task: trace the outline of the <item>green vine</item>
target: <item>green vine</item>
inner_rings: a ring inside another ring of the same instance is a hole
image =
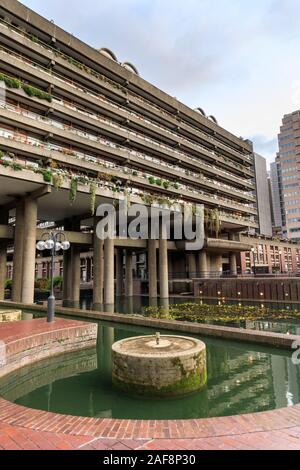
[[[96,192],[97,186],[95,182],[92,182],[90,185],[90,204],[91,214],[93,217],[95,213],[96,197]]]
[[[76,177],[72,177],[70,185],[69,199],[72,205],[75,201],[77,196],[78,182],[78,178]]]
[[[64,180],[62,175],[58,173],[54,173],[56,174],[53,174],[52,180],[54,188],[57,190],[62,186]]]

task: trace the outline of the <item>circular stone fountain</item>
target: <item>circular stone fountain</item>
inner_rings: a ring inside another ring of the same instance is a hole
[[[202,341],[188,337],[163,335],[156,333],[156,336],[144,336],[124,339],[113,344],[112,349],[112,380],[115,387],[129,393],[137,395],[153,397],[175,397],[199,390],[206,384],[206,346]]]

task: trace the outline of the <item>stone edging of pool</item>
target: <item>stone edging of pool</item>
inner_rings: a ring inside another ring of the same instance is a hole
[[[266,446],[269,441],[271,447],[280,440],[284,447],[300,448],[300,405],[271,411],[227,417],[180,420],[127,420],[102,418],[92,418],[63,415],[24,407],[0,398],[0,448],[5,448],[8,436],[12,438],[16,447],[12,445],[8,448],[50,448],[55,448],[120,449],[192,449],[196,446],[229,448],[229,440],[233,448],[255,448],[254,441],[261,446],[263,441]],[[96,337],[96,325],[72,320],[58,319],[52,324],[47,324],[44,319],[20,321],[0,325],[0,339],[5,345],[10,357],[9,363],[13,364],[14,369],[36,361],[45,355],[50,356],[69,350],[94,346]],[[18,361],[14,360],[21,354],[24,360]],[[34,351],[38,354],[28,354],[28,350]],[[62,339],[69,339],[65,343]]]
[[[56,312],[62,315],[76,317],[82,320],[87,319],[101,320],[116,323],[140,326],[163,330],[175,331],[223,339],[245,342],[278,348],[292,350],[293,343],[300,340],[300,336],[279,333],[267,332],[222,326],[203,324],[185,321],[167,320],[150,318],[139,315],[132,315],[85,310],[72,308],[56,307]],[[27,305],[19,303],[1,301],[0,307],[10,307],[39,312],[47,312],[47,307],[36,305]]]

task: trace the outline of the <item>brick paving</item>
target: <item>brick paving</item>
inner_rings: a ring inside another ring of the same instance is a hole
[[[184,420],[135,420],[103,419],[62,415],[24,407],[0,398],[0,450],[7,450],[73,449],[88,450],[184,450],[283,449],[300,449],[300,405],[277,410],[252,414],[226,417]],[[8,345],[12,342],[21,342],[37,335],[51,331],[52,338],[55,333],[78,326],[81,322],[59,319],[53,324],[47,324],[43,318],[37,320],[16,322],[0,325],[0,339]]]

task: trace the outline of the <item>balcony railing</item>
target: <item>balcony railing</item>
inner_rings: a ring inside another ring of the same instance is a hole
[[[85,185],[95,183],[97,188],[101,190],[101,194],[103,197],[103,189],[112,191],[107,197],[111,197],[116,200],[125,197],[137,196],[147,205],[152,204],[157,207],[164,208],[168,207],[171,211],[182,212],[182,205],[187,205],[192,206],[191,202],[184,199],[178,199],[162,198],[159,194],[148,191],[144,189],[142,191],[132,185],[128,188],[127,186],[118,189],[119,195],[114,194],[116,187],[114,183],[108,182],[98,177],[97,179],[89,177],[84,173],[76,172],[73,170],[55,168],[52,174],[59,174],[68,179],[69,185],[72,178],[76,177],[80,184]],[[23,161],[15,155],[5,154],[1,157],[0,164],[5,167],[8,166],[15,171],[25,170],[36,173],[42,173],[47,170],[36,162],[32,162],[27,159]],[[251,225],[251,220],[238,214],[219,211],[221,221],[226,214],[226,219],[234,223],[242,224],[247,226]],[[27,144],[36,147],[40,147],[36,141],[32,139],[27,139],[24,135],[20,136],[8,136],[9,131],[0,128],[0,137],[3,137],[4,133],[6,138],[12,138],[13,141],[19,141],[23,144]],[[150,203],[146,199],[146,195],[154,199]],[[45,149],[45,144],[40,146]],[[22,166],[20,162],[24,164]]]
[[[115,103],[102,95],[98,95],[90,90],[80,86],[75,82],[61,75],[51,71],[51,75],[63,80],[65,82],[73,85],[79,90],[87,92],[93,96],[97,97],[101,96],[105,101],[128,113],[128,109],[124,107],[116,105]],[[162,113],[174,118],[174,116],[166,111],[155,105],[155,104],[144,99],[135,93],[124,88],[126,95],[131,94],[136,97],[139,101],[144,102],[157,109]],[[36,44],[47,49],[56,56],[59,55],[66,60],[71,61],[74,59],[39,41]],[[100,74],[78,62],[78,65],[81,65],[84,70],[89,69],[91,74],[93,77],[98,76],[101,80],[111,84],[111,85],[115,87],[116,83],[101,74]],[[153,123],[153,121],[145,119],[133,112],[129,112],[130,114],[140,118],[146,122],[159,128],[178,138],[178,135],[165,128]],[[215,154],[216,153],[187,138],[181,137],[182,141],[185,141],[191,143],[201,149]],[[13,55],[24,60],[28,63],[28,59],[24,55],[11,51],[4,47],[0,47],[4,51],[8,51]],[[34,62],[30,61],[35,67],[40,69],[49,73],[49,69],[47,69],[41,65]],[[219,143],[231,152],[235,152],[239,155],[239,152],[222,142]],[[210,139],[214,146],[217,140],[205,134],[205,140]],[[240,156],[252,162],[252,156],[240,155]],[[24,32],[20,32],[17,28],[17,34],[30,38]],[[8,30],[9,28],[0,18],[0,23],[2,22]],[[229,164],[228,162],[225,157],[223,162]],[[232,160],[231,164],[234,165],[237,163]],[[218,155],[219,158],[223,158],[221,155]],[[195,130],[200,131],[195,126]],[[190,127],[193,127],[189,122]]]
[[[46,123],[63,130],[66,130],[81,137],[87,138],[89,140],[95,141],[113,148],[122,149],[132,155],[138,156],[146,160],[150,160],[154,163],[160,165],[161,161],[143,153],[130,150],[126,147],[114,143],[108,140],[76,129],[49,118],[44,117],[30,111],[25,110],[19,107],[9,104],[0,103],[0,107],[7,109],[16,113],[41,122]],[[248,197],[248,193],[240,191],[228,185],[219,183],[218,181],[201,176],[200,184],[204,182],[212,184],[216,187],[220,187],[220,190],[224,189],[228,189],[237,195]],[[202,192],[181,183],[181,188],[197,194],[206,194]],[[253,206],[246,204],[241,204],[228,199],[228,202],[237,206],[253,208]],[[182,171],[186,175],[194,176],[200,179],[200,175],[184,172],[179,166],[177,171]],[[150,177],[151,175],[146,175]],[[207,193],[208,197],[209,193]]]
[[[68,150],[58,145],[43,142],[33,137],[20,133],[1,128],[0,129],[0,136],[13,139],[18,141],[24,143],[54,150],[76,157],[79,155],[85,160],[87,155]],[[242,212],[251,212],[254,210],[253,205],[241,204],[229,199],[215,195],[217,194],[212,195],[203,191],[199,191],[186,185],[180,184],[180,193],[188,191],[190,193],[190,197],[200,197],[207,198],[215,205],[221,203],[230,207],[238,209],[239,207]],[[95,136],[92,140],[109,146],[115,148],[120,148],[111,142],[100,139]],[[96,164],[101,164],[99,159],[91,156],[87,156],[88,160]],[[142,156],[147,159],[144,155],[132,150],[131,155]],[[77,135],[86,137],[85,133],[78,132]],[[118,167],[124,174],[125,167]],[[151,176],[146,174],[147,178]],[[128,175],[128,168],[126,168]],[[178,190],[176,194],[178,194]]]
[[[29,40],[33,40],[36,45],[52,53],[55,57],[59,56],[70,63],[76,65],[79,69],[84,71],[96,78],[108,83],[114,87],[117,86],[124,90],[127,95],[132,95],[140,101],[147,104],[153,108],[157,110],[162,114],[167,116],[173,119],[174,115],[163,108],[160,107],[151,101],[141,97],[140,95],[131,90],[110,79],[94,69],[92,69],[79,61],[68,55],[45,43],[38,38],[34,38],[29,34],[17,27],[9,23],[3,19],[0,19],[0,23],[6,28],[13,31],[20,36]],[[231,152],[235,152],[238,154],[240,153],[235,149],[224,143],[222,141],[218,142],[225,147]],[[252,156],[240,154],[240,156],[252,162]],[[188,123],[188,125],[192,127],[199,132],[199,128]]]

